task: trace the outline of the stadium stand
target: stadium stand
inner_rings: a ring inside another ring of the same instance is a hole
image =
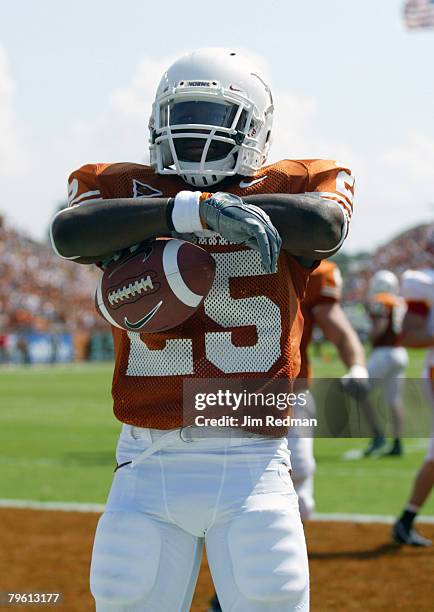
[[[421,246],[425,243],[433,224],[422,224],[405,231],[380,247],[371,255],[358,259],[356,256],[348,267],[348,272],[345,276],[344,293],[344,299],[345,303],[363,302],[367,293],[369,280],[373,273],[380,269],[387,269],[392,271],[399,277],[405,270],[417,268],[423,266],[425,256]]]
[[[26,362],[37,360],[45,361],[69,360],[69,358],[83,359],[89,356],[89,346],[95,334],[108,333],[108,326],[96,313],[92,298],[98,273],[95,267],[78,266],[58,258],[53,252],[49,244],[37,242],[27,237],[22,233],[8,227],[0,215],[0,276],[2,280],[0,290],[0,362],[9,360]],[[33,352],[28,350],[37,342],[39,349]],[[67,351],[66,344],[71,348]]]

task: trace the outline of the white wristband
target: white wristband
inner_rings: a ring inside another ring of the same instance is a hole
[[[202,192],[198,191],[186,191],[179,191],[175,198],[172,213],[172,223],[177,233],[189,233],[203,230],[203,226],[201,222],[199,211],[199,202]]]

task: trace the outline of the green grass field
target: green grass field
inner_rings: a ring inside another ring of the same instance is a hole
[[[90,364],[48,367],[6,368],[0,369],[0,498],[104,503],[110,485],[114,463],[114,450],[120,425],[112,415],[110,394],[111,364]],[[320,439],[315,442],[316,456],[318,464],[316,479],[317,512],[348,512],[372,514],[396,514],[406,499],[415,473],[422,462],[427,440],[415,439],[405,441],[406,452],[403,458],[388,458],[344,460],[343,455],[348,451],[365,447],[368,440],[351,439]],[[316,377],[332,377],[343,373],[343,368],[330,347],[325,347],[324,354],[313,359]],[[423,353],[412,352],[408,377],[418,377],[422,369]],[[434,495],[424,509],[425,514],[434,515]]]

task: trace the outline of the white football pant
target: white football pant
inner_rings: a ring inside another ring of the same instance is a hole
[[[314,475],[316,468],[316,463],[314,457],[314,447],[313,432],[306,438],[307,429],[305,426],[300,430],[296,427],[290,429],[288,436],[288,446],[290,453],[292,476],[294,487],[298,497],[300,514],[303,521],[308,520],[315,508],[314,491]],[[293,418],[311,418],[315,417],[316,411],[315,402],[312,393],[305,391],[306,395],[306,406],[297,405],[293,407]]]
[[[223,612],[300,612],[309,610],[309,583],[307,553],[297,499],[289,473],[290,463],[286,440],[255,437],[191,439],[189,428],[167,432],[124,425],[117,448],[118,465],[136,458],[137,464],[120,467],[116,472],[105,511],[99,521],[95,538],[91,568],[91,590],[96,602],[96,612],[189,612],[200,565],[203,541],[206,545],[209,565]]]
[[[367,367],[369,374],[371,390],[378,385],[380,386],[385,402],[388,406],[394,406],[401,403],[403,388],[405,370],[408,364],[408,355],[406,349],[402,347],[378,347],[373,350],[367,363]]]

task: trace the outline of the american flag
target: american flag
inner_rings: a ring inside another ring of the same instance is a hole
[[[407,0],[404,7],[404,22],[408,29],[417,29],[434,28],[434,0]]]

